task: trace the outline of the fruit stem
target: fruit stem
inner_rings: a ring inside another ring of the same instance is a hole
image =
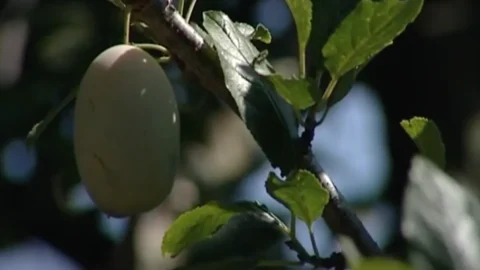
[[[167,56],[171,55],[170,54],[168,50],[168,49],[163,46],[157,44],[149,43],[132,43],[133,46],[140,48],[144,50],[154,50],[159,52]]]
[[[131,16],[131,12],[132,10],[131,6],[127,5],[125,8],[124,12],[124,26],[123,39],[123,43],[128,45],[129,43],[130,45],[130,30]]]

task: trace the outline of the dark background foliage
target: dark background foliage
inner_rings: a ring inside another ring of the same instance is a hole
[[[79,180],[75,168],[71,138],[71,105],[64,111],[43,135],[33,149],[25,148],[24,139],[30,128],[76,86],[92,59],[103,50],[121,41],[121,13],[106,0],[11,0],[4,3],[0,17],[0,137],[2,173],[0,177],[0,269],[132,269],[134,260],[137,269],[163,269],[167,267],[161,260],[159,245],[161,238],[151,238],[159,243],[145,244],[148,240],[135,240],[134,234],[154,235],[162,232],[175,214],[207,199],[227,199],[236,196],[239,182],[261,169],[263,160],[240,123],[222,109],[212,97],[191,83],[185,84],[173,65],[166,66],[176,88],[182,114],[182,133],[185,167],[179,178],[179,195],[191,199],[192,203],[178,202],[172,194],[169,205],[164,205],[148,220],[127,220],[115,223],[93,209],[84,210],[81,203],[75,204],[71,194]],[[467,162],[465,136],[470,122],[475,118],[480,106],[478,53],[480,28],[478,0],[427,0],[424,9],[415,23],[389,47],[375,58],[361,74],[359,79],[378,96],[385,119],[387,144],[385,149],[391,158],[391,169],[385,180],[387,184],[381,195],[357,199],[354,203],[362,211],[380,201],[390,204],[396,217],[384,246],[390,254],[405,256],[405,247],[399,228],[400,207],[411,157],[416,148],[399,125],[399,120],[418,115],[433,119],[439,126],[446,144],[448,171],[463,171]],[[274,61],[295,56],[295,30],[282,0],[199,0],[193,21],[201,22],[201,10],[220,9],[230,15],[233,20],[254,23],[261,22],[271,29],[274,39],[269,48],[269,57]],[[213,156],[223,154],[225,172],[213,172],[208,163],[198,165],[196,159],[209,157],[218,162]],[[247,144],[246,161],[229,156],[238,144]],[[354,177],[345,180],[351,188],[362,184]],[[41,259],[55,261],[55,267],[36,263]],[[360,159],[372,154],[366,150],[353,156]],[[352,133],[348,139],[354,144],[363,144]],[[343,156],[341,162],[348,164],[351,157]],[[212,136],[221,142],[212,146]],[[134,40],[141,40],[141,36],[135,33]],[[349,121],[357,121],[354,113]],[[137,255],[133,261],[133,249]]]

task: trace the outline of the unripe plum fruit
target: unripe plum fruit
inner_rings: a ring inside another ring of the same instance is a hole
[[[163,202],[172,189],[180,153],[180,137],[179,116],[176,101],[172,87],[162,68],[153,57],[146,52],[136,47],[128,45],[116,45],[106,50],[95,58],[87,70],[81,82],[76,101],[74,115],[74,150],[78,171],[89,195],[99,209],[111,216],[118,217],[135,215],[151,210]]]

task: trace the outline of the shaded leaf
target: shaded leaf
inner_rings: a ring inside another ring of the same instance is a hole
[[[480,201],[471,188],[462,184],[444,172],[428,159],[418,155],[412,159],[411,168],[409,172],[409,182],[406,188],[403,209],[402,232],[410,247],[411,263],[418,269],[429,269],[442,270],[451,269],[476,270],[480,264],[480,218]]]
[[[439,129],[433,121],[429,119],[421,117],[414,117],[409,120],[402,120],[400,124],[410,137],[415,143],[419,150],[421,154],[429,158],[439,166],[439,167],[444,168],[446,163],[445,158],[445,149]]]
[[[322,215],[323,211],[329,200],[329,195],[327,190],[321,186],[315,175],[305,170],[299,170],[298,172],[288,177],[286,181],[283,181],[277,177],[274,173],[270,173],[266,183],[267,192],[274,198],[288,208],[293,214],[306,223],[309,228],[311,228],[311,226],[316,219]]]
[[[208,11],[203,14],[205,28],[212,38],[224,73],[226,86],[239,108],[240,116],[267,157],[274,167],[279,167],[287,173],[295,164],[296,150],[292,142],[298,138],[298,127],[293,108],[281,98],[273,87],[270,81],[259,75],[267,76],[274,72],[267,60],[257,61],[260,53],[251,42],[235,26],[228,16],[221,12],[215,11]]]
[[[338,78],[352,69],[363,64],[380,51],[387,46],[391,44],[394,38],[404,31],[405,27],[417,17],[423,5],[423,0],[385,0],[381,1],[365,0],[361,0],[354,10],[343,20],[324,46],[322,52],[325,59],[325,66],[333,77]]]
[[[312,106],[315,102],[309,90],[309,83],[306,79],[290,78],[285,78],[279,75],[271,75],[267,77],[273,84],[279,94],[290,104],[297,110],[302,110]]]

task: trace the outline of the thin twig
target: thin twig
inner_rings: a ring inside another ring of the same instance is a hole
[[[312,152],[310,151],[304,158],[303,163],[301,167],[315,174],[324,188],[325,188],[329,191],[330,199],[324,210],[323,217],[331,230],[336,234],[343,235],[351,238],[360,252],[364,256],[377,256],[382,253],[379,247],[364,227],[362,223],[358,218],[354,212],[350,210],[343,197],[336,187],[333,182],[323,169]]]
[[[124,17],[123,40],[123,44],[130,44],[130,35],[131,17],[131,8],[130,6],[126,6],[124,10]]]
[[[60,104],[49,111],[44,119],[38,123],[34,125],[34,126],[29,132],[26,140],[28,145],[33,145],[50,124],[75,98],[79,89],[72,89],[69,93],[60,103]]]
[[[154,50],[159,52],[163,54],[168,56],[169,55],[169,51],[163,46],[155,44],[147,43],[132,43],[132,45],[133,45],[144,50]]]

